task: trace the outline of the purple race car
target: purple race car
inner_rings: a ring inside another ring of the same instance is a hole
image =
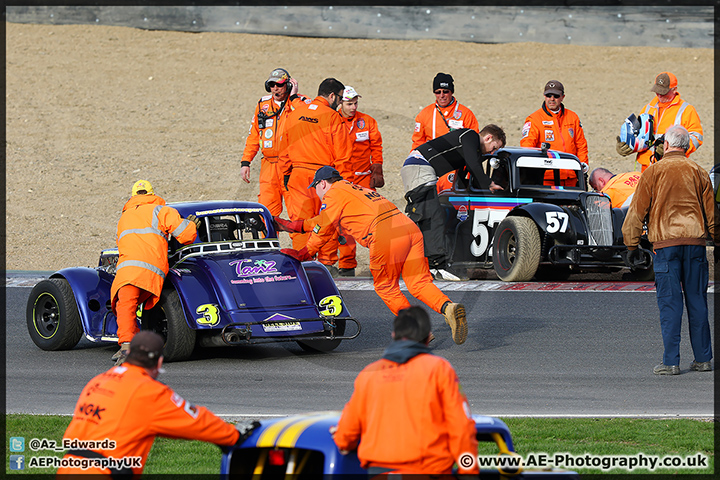
[[[166,339],[164,354],[167,361],[188,359],[196,346],[221,346],[290,341],[295,341],[305,350],[328,351],[335,349],[343,339],[352,339],[360,334],[360,325],[350,315],[339,291],[327,269],[319,262],[300,262],[280,252],[280,244],[268,210],[259,203],[234,201],[207,201],[171,204],[184,217],[194,213],[203,223],[195,243],[184,246],[171,238],[169,244],[169,271],[159,303],[152,309],[137,312],[142,328],[156,331]],[[43,350],[73,349],[83,335],[93,342],[117,342],[117,320],[111,309],[110,291],[118,258],[118,249],[102,250],[98,268],[76,267],[62,269],[34,286],[27,304],[27,327],[33,342]],[[355,325],[352,335],[345,335],[346,325],[349,321]]]

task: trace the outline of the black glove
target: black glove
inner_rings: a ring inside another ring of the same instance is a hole
[[[245,440],[250,437],[255,429],[261,427],[261,423],[255,420],[254,419],[250,425],[235,425],[240,434],[238,439],[235,444],[228,446],[222,446],[220,447],[223,453],[228,453],[233,450],[234,447],[238,447],[242,445]]]
[[[623,251],[621,255],[626,266],[632,269],[645,266],[645,257],[643,253],[640,249],[636,248],[635,249]]]
[[[288,184],[290,177],[290,175],[284,175],[284,187],[286,191],[290,191],[288,189]]]

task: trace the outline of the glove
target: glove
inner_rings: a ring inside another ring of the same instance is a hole
[[[378,163],[372,163],[370,166],[371,173],[370,188],[382,188],[385,184],[383,175],[383,171],[382,164]]]
[[[186,219],[194,223],[195,223],[196,227],[199,231],[200,227],[201,229],[202,223],[201,219],[200,219],[193,214],[190,214]]]
[[[617,136],[616,139],[617,141],[616,146],[616,150],[619,155],[623,156],[627,156],[633,153],[633,149],[626,143],[621,141],[619,136]]]
[[[629,268],[634,269],[645,265],[645,259],[643,254],[640,249],[635,248],[631,250],[629,249],[621,253],[624,262]]]
[[[280,231],[294,233],[305,233],[303,227],[303,221],[301,220],[294,221],[288,220],[283,219],[279,217],[273,217],[273,222],[277,231]]]
[[[238,439],[233,445],[227,446],[220,446],[221,450],[225,453],[229,453],[236,447],[240,446],[252,435],[253,431],[262,426],[261,423],[254,419],[250,425],[235,425],[240,434]]]
[[[292,257],[301,262],[313,259],[308,253],[307,247],[303,247],[300,251],[289,248],[279,250],[285,254]]]
[[[288,191],[288,184],[290,177],[290,175],[284,175],[283,181],[285,190]]]
[[[655,146],[654,155],[659,159],[663,157],[664,153],[664,140],[663,140]]]

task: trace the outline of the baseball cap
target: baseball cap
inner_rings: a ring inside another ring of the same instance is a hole
[[[313,188],[319,183],[324,180],[337,179],[342,181],[342,177],[336,169],[330,166],[323,166],[316,171],[314,178],[308,189]]]
[[[160,335],[152,331],[144,330],[137,333],[131,340],[127,359],[133,363],[146,367],[152,367],[156,365],[159,358],[163,354],[164,340]]]
[[[677,87],[677,79],[674,74],[667,72],[662,72],[656,76],[654,84],[650,91],[657,93],[661,95],[665,95],[669,92],[671,88]]]
[[[440,89],[448,89],[454,93],[454,81],[453,77],[449,74],[443,73],[438,73],[435,77],[433,81],[433,91]]]
[[[558,95],[564,95],[564,87],[562,83],[556,80],[551,80],[546,83],[544,90],[544,94],[552,93]]]
[[[133,186],[131,192],[131,197],[140,194],[147,194],[154,195],[154,191],[152,186],[150,182],[146,180],[138,180]],[[139,193],[144,192],[146,193]]]
[[[362,99],[362,96],[357,93],[355,89],[351,86],[346,86],[343,92],[342,99],[344,101],[349,101],[357,97]]]
[[[289,80],[290,75],[288,71],[282,68],[275,68],[271,73],[266,83],[271,82],[279,83],[281,84]]]

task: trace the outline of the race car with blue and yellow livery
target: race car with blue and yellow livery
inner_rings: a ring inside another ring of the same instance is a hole
[[[339,451],[329,430],[338,424],[340,412],[319,412],[309,414],[270,419],[245,425],[238,425],[246,438],[234,446],[223,448],[220,479],[227,480],[291,478],[295,480],[325,478],[368,478],[366,470],[361,467],[356,451],[343,454]],[[530,462],[524,462],[515,450],[510,430],[502,420],[490,416],[472,415],[476,428],[476,436],[479,445],[478,452],[481,456],[472,460],[480,462],[480,478],[502,479],[511,476],[516,479],[531,478],[575,480],[580,478],[576,472],[551,468],[530,468]],[[503,457],[504,462],[497,462],[497,456]]]
[[[233,201],[203,201],[170,204],[185,218],[192,213],[202,221],[197,238],[192,244],[182,245],[172,238],[169,242],[169,269],[158,305],[150,309],[137,311],[141,328],[156,331],[166,339],[164,354],[167,361],[188,359],[196,346],[220,346],[295,341],[305,350],[331,351],[344,339],[356,338],[361,326],[351,316],[335,283],[325,266],[317,262],[300,262],[280,251],[280,244],[269,211],[260,203]],[[102,250],[97,268],[75,267],[59,270],[33,288],[27,304],[26,315],[28,331],[35,344],[43,350],[71,350],[83,336],[94,342],[117,342],[117,322],[111,307],[110,291],[118,259],[118,249]],[[351,335],[345,334],[346,324],[354,324]]]
[[[615,271],[628,268],[622,257],[627,250],[623,243],[622,226],[626,210],[612,208],[608,195],[597,192],[588,192],[585,166],[575,155],[547,149],[507,147],[484,156],[481,171],[466,167],[455,172],[451,188],[439,192],[439,201],[447,211],[446,235],[449,241],[453,268],[493,268],[500,279],[511,282],[539,279],[566,279],[572,272],[589,271]],[[634,266],[635,270],[652,272],[650,245],[645,239],[640,246],[644,258],[642,263]],[[493,189],[482,188],[475,174],[488,175],[493,182]]]

